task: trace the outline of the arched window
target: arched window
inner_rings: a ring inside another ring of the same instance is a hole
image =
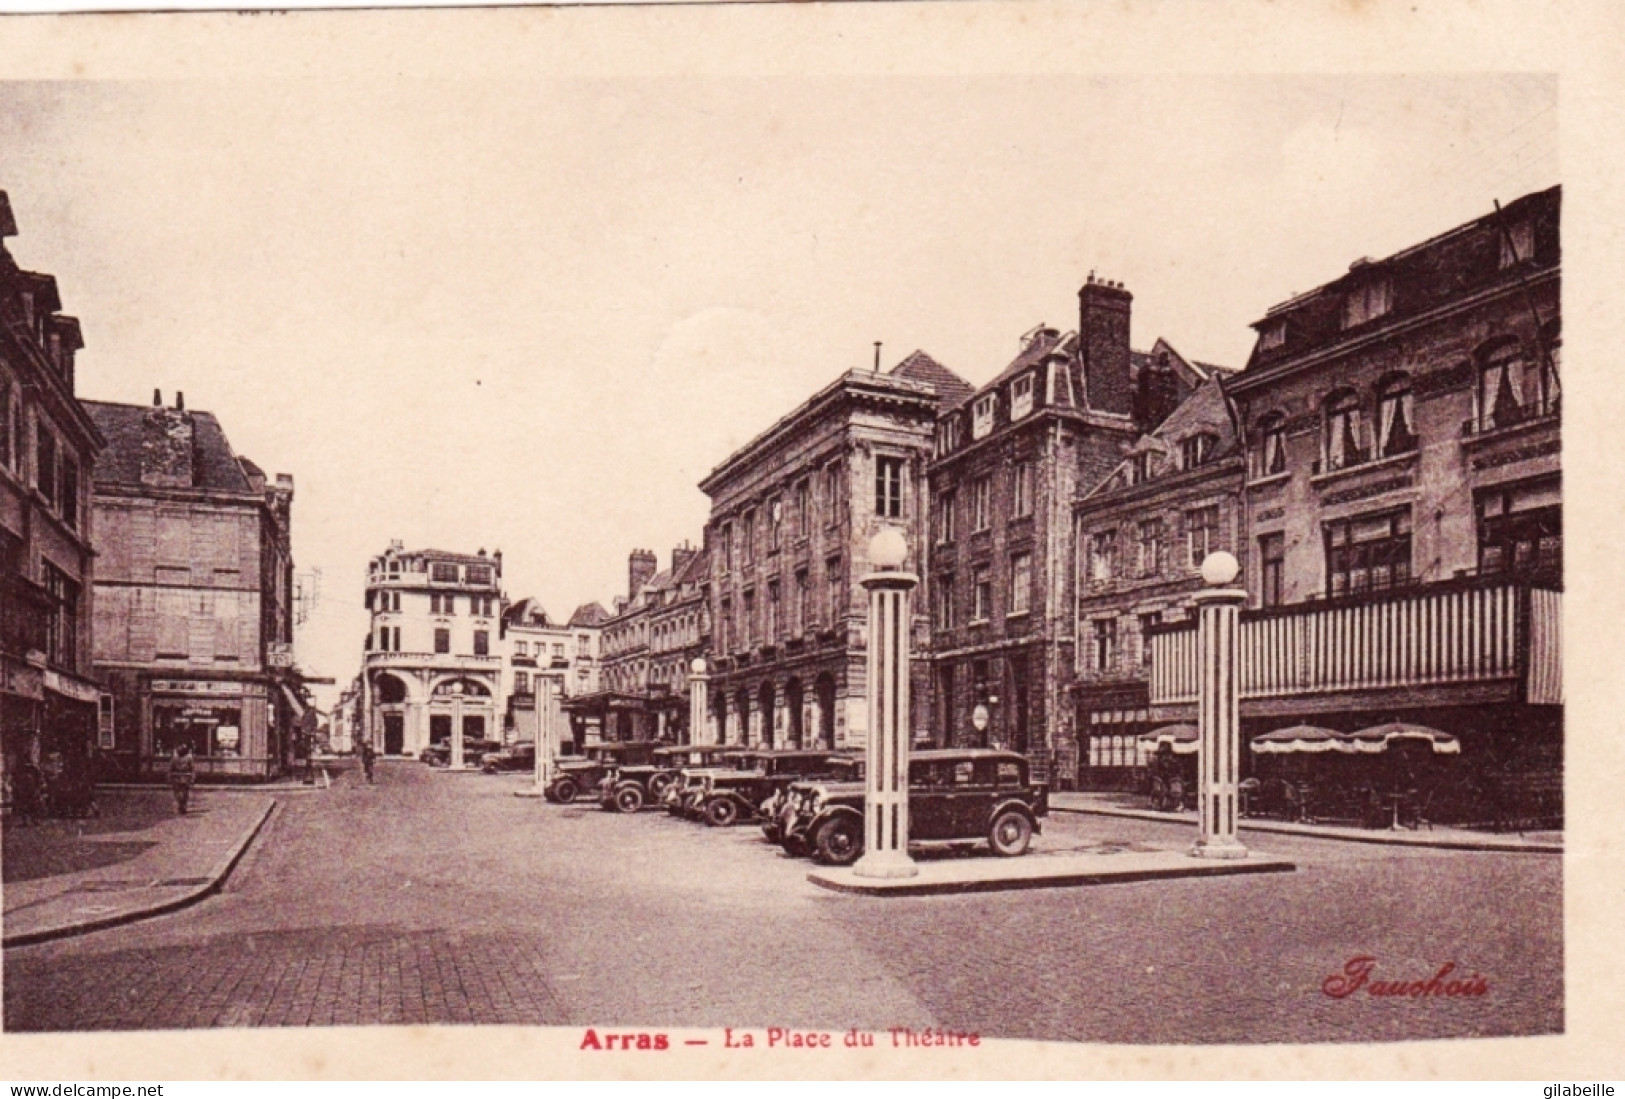
[[[1410,452],[1416,449],[1418,442],[1414,432],[1411,383],[1408,376],[1400,374],[1387,377],[1378,385],[1378,452],[1382,458]]]
[[[1342,390],[1331,394],[1325,405],[1325,470],[1331,471],[1363,463],[1369,458],[1364,429],[1362,411],[1357,394],[1351,390]]]
[[[1279,412],[1271,412],[1260,418],[1257,429],[1260,442],[1256,455],[1255,477],[1266,477],[1286,471],[1285,434],[1285,416]]]

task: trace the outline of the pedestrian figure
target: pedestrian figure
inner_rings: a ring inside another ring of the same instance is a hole
[[[186,815],[188,802],[195,775],[195,763],[190,746],[184,743],[176,748],[169,767],[169,781],[175,798],[178,814]]]
[[[25,758],[21,763],[13,780],[13,791],[14,811],[20,825],[31,825],[38,822],[42,814],[42,799],[44,791],[43,775],[37,765],[30,759]]]
[[[361,748],[361,760],[367,784],[374,784],[374,765],[376,753],[370,741],[363,741]]]

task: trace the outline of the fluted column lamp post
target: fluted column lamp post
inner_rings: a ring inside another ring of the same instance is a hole
[[[1225,551],[1210,553],[1202,563],[1201,574],[1208,588],[1197,594],[1199,676],[1198,709],[1199,753],[1199,836],[1190,853],[1197,857],[1230,859],[1245,858],[1248,852],[1238,839],[1239,772],[1240,763],[1239,668],[1237,661],[1238,616],[1247,594],[1233,585],[1241,569],[1235,557]]]
[[[901,533],[889,528],[876,534],[869,545],[870,574],[860,581],[869,594],[866,698],[870,724],[866,753],[865,852],[852,869],[855,875],[873,878],[904,878],[918,875],[918,868],[907,854],[910,715],[910,670],[911,594],[919,578],[902,570],[908,547]]]
[[[703,657],[697,657],[691,662],[689,682],[690,709],[689,713],[690,743],[694,745],[705,745],[713,743],[708,720],[708,666]]]

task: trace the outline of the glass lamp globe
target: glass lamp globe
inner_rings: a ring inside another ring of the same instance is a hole
[[[874,535],[869,544],[868,555],[871,566],[877,570],[894,571],[901,569],[907,556],[907,543],[900,531],[887,527]]]
[[[1240,566],[1236,558],[1226,551],[1217,551],[1207,555],[1201,564],[1200,571],[1204,582],[1211,586],[1218,587],[1232,583],[1239,574]]]

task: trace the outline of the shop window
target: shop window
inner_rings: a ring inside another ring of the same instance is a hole
[[[1259,542],[1261,568],[1260,575],[1261,604],[1265,607],[1274,607],[1282,604],[1284,584],[1284,533],[1274,533],[1261,536]]]
[[[1543,480],[1482,491],[1477,496],[1479,572],[1484,575],[1511,574],[1534,575],[1555,579],[1562,575],[1562,517],[1560,483],[1555,479]]]
[[[1328,586],[1328,594],[1333,597],[1370,591],[1382,591],[1408,583],[1411,576],[1411,531],[1409,509],[1362,516],[1326,524],[1325,533]]]
[[[1260,443],[1256,456],[1255,477],[1265,477],[1285,472],[1287,468],[1285,444],[1285,416],[1276,411],[1261,418],[1258,427]]]
[[[1401,375],[1385,380],[1378,388],[1378,417],[1379,453],[1383,458],[1414,451],[1417,447],[1418,441],[1413,429],[1413,414],[1411,385],[1408,377]]]
[[[1363,463],[1369,458],[1365,437],[1362,411],[1357,394],[1350,390],[1344,390],[1331,395],[1326,403],[1324,451],[1325,457],[1325,471],[1332,471]]]

